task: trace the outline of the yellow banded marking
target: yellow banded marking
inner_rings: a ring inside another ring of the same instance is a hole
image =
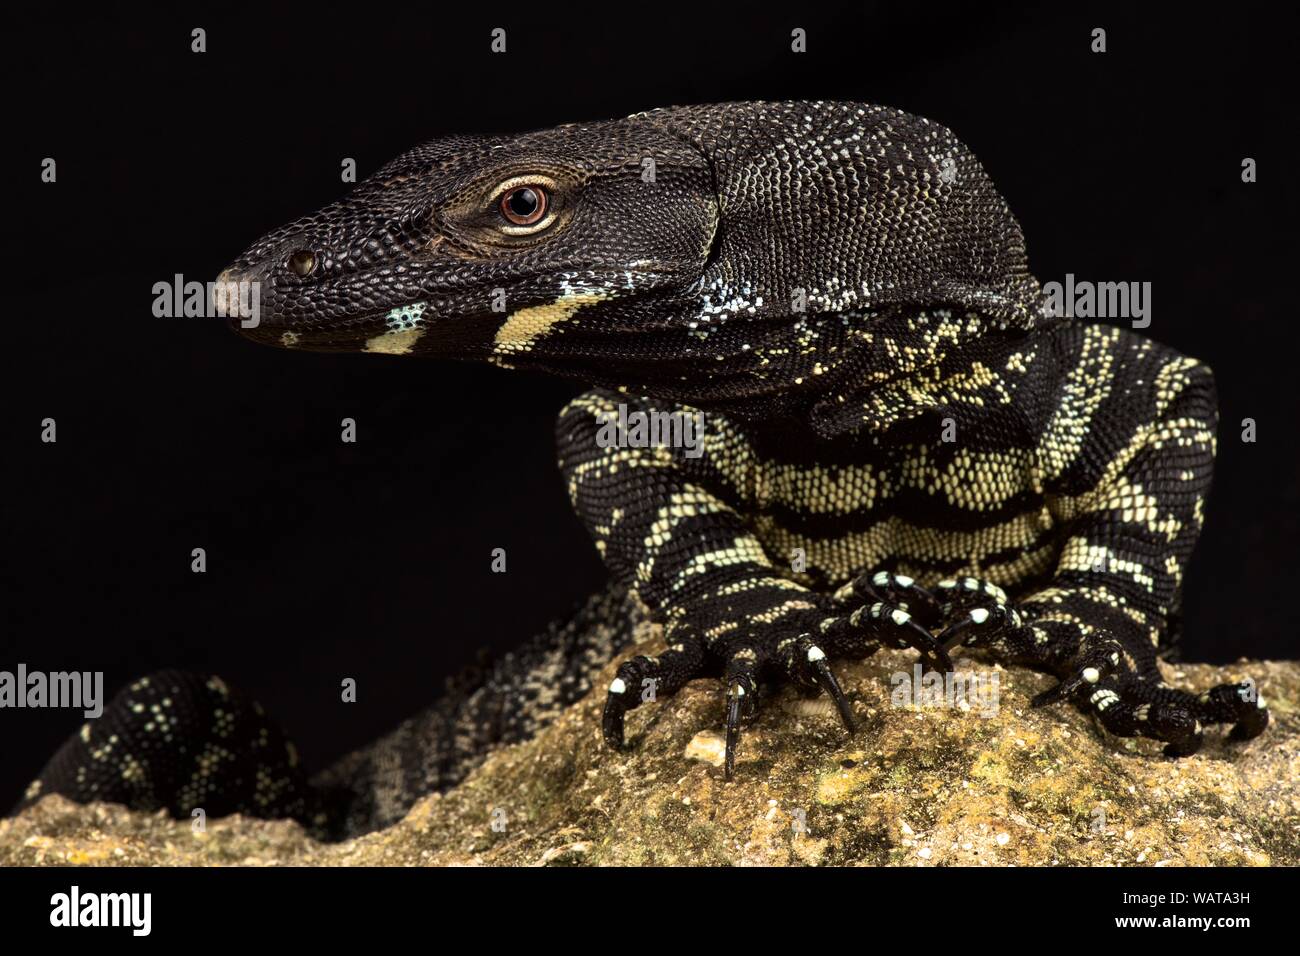
[[[424,332],[423,327],[393,331],[388,331],[367,340],[364,346],[364,352],[397,355],[410,353],[415,343]]]
[[[496,332],[494,339],[494,354],[504,354],[529,351],[538,339],[549,333],[560,323],[569,319],[582,307],[608,298],[607,294],[599,292],[562,295],[552,303],[526,308],[510,315]]]

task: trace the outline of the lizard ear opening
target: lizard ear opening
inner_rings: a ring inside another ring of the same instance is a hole
[[[286,265],[296,275],[304,278],[309,276],[316,270],[317,256],[309,250],[295,250],[286,261]]]
[[[941,427],[945,419],[957,420],[957,408],[964,405],[992,409],[1006,404],[1032,371],[1024,362],[1014,360],[1015,353],[1023,347],[1023,333],[1001,329],[997,320],[969,310],[940,307],[931,309],[895,308],[882,311],[853,335],[840,363],[826,374],[830,390],[811,409],[810,424],[822,438],[832,438],[860,430],[876,434],[922,418]]]
[[[709,235],[704,248],[704,255],[701,267],[701,272],[707,272],[715,263],[720,256],[722,251],[721,232],[721,217],[720,213],[721,201],[716,195],[712,195],[706,205],[709,224]]]

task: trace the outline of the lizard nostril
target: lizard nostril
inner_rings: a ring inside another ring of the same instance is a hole
[[[288,266],[294,273],[301,277],[306,277],[313,273],[316,267],[316,256],[309,250],[297,250],[291,254],[288,260]]]

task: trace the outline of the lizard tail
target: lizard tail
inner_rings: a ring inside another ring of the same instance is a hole
[[[78,802],[101,801],[119,803],[140,811],[167,810],[174,818],[214,817],[237,813],[266,818],[289,817],[306,821],[312,808],[311,795],[294,747],[256,701],[216,677],[166,669],[149,675],[126,686],[110,701],[99,718],[87,722],[61,746],[27,790],[16,811],[53,792]]]
[[[555,624],[520,647],[495,659],[485,658],[449,682],[444,695],[428,709],[407,720],[383,738],[347,756],[313,779],[314,790],[326,807],[331,827],[328,838],[344,838],[383,828],[399,821],[420,797],[454,787],[494,749],[530,738],[565,708],[587,694],[598,671],[633,641],[636,629],[649,626],[648,612],[639,600],[613,585],[588,599],[568,622]]]
[[[590,598],[567,623],[554,625],[516,650],[494,659],[485,658],[447,682],[446,691],[434,704],[367,747],[348,755],[310,780],[299,763],[295,747],[256,701],[215,677],[170,670],[149,675],[120,690],[98,719],[88,722],[58,749],[15,809],[15,813],[51,792],[79,802],[106,801],[149,812],[165,809],[174,818],[217,817],[235,813],[261,818],[293,818],[318,839],[337,840],[380,829],[399,821],[420,797],[453,787],[498,746],[527,739],[590,689],[595,673],[632,641],[635,628],[649,623],[643,606],[621,589],[612,587]]]

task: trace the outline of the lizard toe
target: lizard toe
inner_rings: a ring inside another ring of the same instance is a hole
[[[674,643],[657,657],[641,655],[622,662],[607,691],[602,717],[602,734],[607,744],[616,749],[625,749],[625,713],[644,703],[654,702],[661,695],[670,696],[700,672],[704,659],[703,643],[696,633],[685,631],[674,636]]]

